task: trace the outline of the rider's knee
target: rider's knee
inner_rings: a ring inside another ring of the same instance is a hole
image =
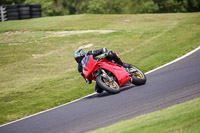
[[[113,51],[109,51],[108,54],[109,59],[114,60],[116,62],[118,62],[120,59],[117,54]]]
[[[113,58],[115,56],[115,52],[111,51],[108,52],[108,57],[111,58]]]

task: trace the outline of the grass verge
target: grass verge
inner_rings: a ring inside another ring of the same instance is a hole
[[[44,110],[66,103],[94,92],[94,83],[88,86],[77,71],[77,65],[73,57],[73,53],[81,46],[92,44],[91,47],[85,49],[85,51],[89,50],[98,49],[105,47],[118,53],[124,62],[134,64],[146,72],[175,59],[194,49],[200,45],[200,13],[181,14],[154,14],[132,15],[77,15],[53,17],[46,17],[42,18],[16,21],[11,21],[0,23],[0,110],[0,125],[26,116]],[[106,34],[96,33],[77,34],[60,36],[52,36],[48,31],[70,31],[89,30],[114,30],[115,32]]]
[[[171,107],[158,111],[140,116],[135,118],[117,123],[108,127],[103,128],[89,133],[139,133],[143,132],[148,133],[193,133],[199,133],[200,131],[200,98],[198,98],[181,104],[175,105]]]

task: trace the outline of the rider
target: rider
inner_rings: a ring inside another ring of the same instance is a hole
[[[112,62],[113,61],[117,64],[118,64],[126,68],[132,67],[131,66],[131,64],[129,64],[122,62],[122,61],[115,52],[111,51],[109,51],[105,48],[101,48],[103,49],[88,51],[87,55],[82,49],[77,50],[74,54],[74,57],[78,64],[78,70],[80,74],[81,74],[88,84],[91,84],[92,82],[92,80],[88,80],[87,77],[86,79],[83,73],[83,69],[82,64],[81,62],[84,57],[89,55],[93,55],[94,58],[99,59],[97,56],[103,54],[105,54],[105,57],[107,60]],[[98,85],[97,83],[95,86],[95,91],[98,93],[104,92],[103,91]]]

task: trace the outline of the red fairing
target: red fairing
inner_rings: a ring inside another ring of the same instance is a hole
[[[92,55],[90,55],[89,61],[86,68],[83,70],[83,74],[84,74],[86,78],[89,78],[92,73],[92,71],[93,73],[97,63],[98,62],[94,60]]]
[[[107,70],[111,72],[115,75],[118,80],[120,86],[121,86],[129,80],[131,79],[130,76],[130,75],[122,66],[112,63],[105,59],[105,58],[99,61],[98,62],[94,60],[92,54],[89,58],[89,60],[87,66],[83,71],[83,75],[84,74],[86,78],[90,79],[95,80],[94,76],[94,72],[100,68],[106,69]]]
[[[115,75],[118,80],[120,86],[121,86],[125,83],[131,79],[130,76],[130,75],[122,66],[109,62],[102,62],[102,64],[101,68],[103,68],[110,71],[111,72]]]

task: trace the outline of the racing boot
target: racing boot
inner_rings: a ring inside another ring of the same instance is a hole
[[[123,63],[123,67],[127,68],[131,68],[132,66],[132,65],[127,63]]]
[[[133,66],[130,64],[122,62],[121,58],[117,63],[118,64],[124,67],[125,68],[131,68]]]

